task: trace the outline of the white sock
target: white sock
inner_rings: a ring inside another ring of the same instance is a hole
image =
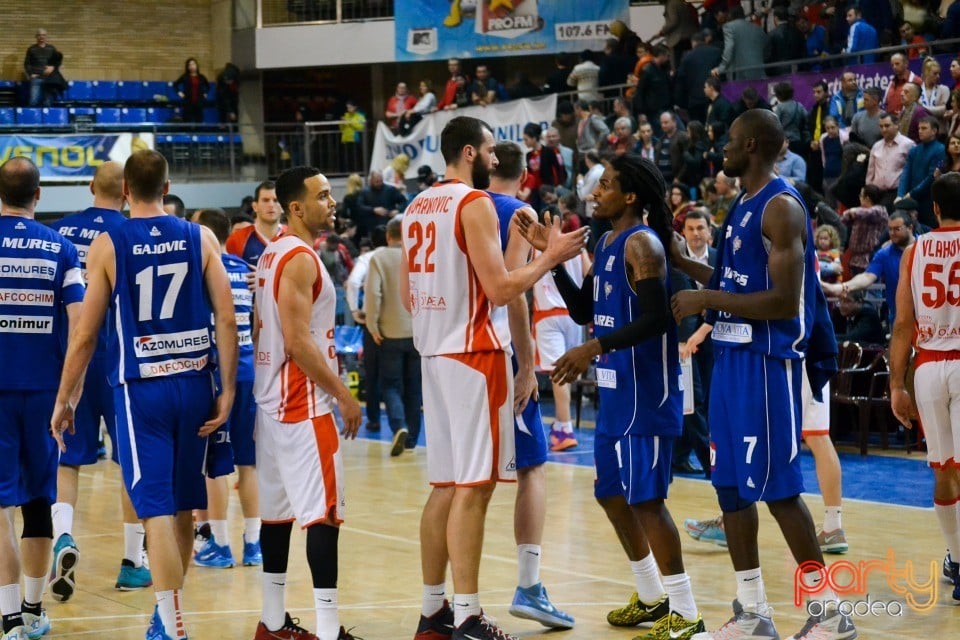
[[[557,428],[565,433],[573,433],[573,427],[571,422],[567,421],[568,422],[557,422]]]
[[[455,627],[460,627],[470,616],[479,616],[481,613],[478,594],[454,594],[454,621]]]
[[[540,564],[541,558],[541,545],[522,544],[517,546],[519,576],[518,583],[520,588],[528,588],[539,583]]]
[[[134,566],[138,568],[142,566],[142,554],[145,531],[142,523],[124,523],[123,527],[124,549],[124,559],[132,562]]]
[[[21,612],[21,594],[20,583],[0,586],[0,615],[11,615]]]
[[[662,582],[670,603],[670,609],[688,620],[692,621],[697,619],[698,612],[692,591],[691,582],[689,576],[685,573],[675,575],[663,576]]]
[[[245,518],[244,521],[245,526],[244,537],[244,541],[247,543],[259,543],[261,526],[261,519],[257,517],[255,518]]]
[[[648,553],[646,557],[639,561],[631,561],[630,566],[635,578],[638,596],[641,602],[648,604],[653,604],[659,601],[665,592],[662,584],[660,580],[660,575],[656,562],[652,553]]]
[[[823,528],[823,532],[831,532],[842,528],[841,519],[841,507],[835,507],[827,506],[825,509]]]
[[[53,540],[56,541],[63,534],[68,534],[72,535],[72,528],[74,512],[73,506],[68,503],[58,502],[51,507],[51,512],[53,527]]]
[[[764,615],[767,609],[767,604],[762,576],[759,568],[743,571],[735,572],[737,583],[737,599],[744,608],[747,611]]]
[[[810,571],[802,574],[801,581],[810,594],[810,600],[815,601],[820,601],[826,603],[836,604],[838,600],[836,593],[828,586],[819,588],[824,579],[824,573],[820,571]]]
[[[186,638],[186,633],[182,618],[180,598],[180,590],[155,591],[159,615],[164,626],[164,630],[167,636],[174,640],[179,639]]]
[[[24,588],[23,592],[24,602],[31,605],[36,605],[41,603],[45,587],[48,579],[47,576],[33,577],[29,577],[24,574]]]
[[[313,589],[316,613],[316,635],[319,640],[338,640],[340,625],[338,616],[337,601],[337,589],[317,589]]]
[[[220,546],[229,546],[229,532],[226,520],[210,520],[209,522],[211,530],[215,543]]]
[[[935,502],[934,509],[943,535],[946,541],[948,549],[960,549],[960,501],[956,500],[951,504],[943,504]],[[951,561],[958,562],[958,557],[951,556]]]
[[[261,620],[269,631],[279,630],[285,622],[285,595],[286,573],[264,573],[262,575],[262,586],[263,596]]]
[[[445,599],[445,583],[437,585],[423,585],[423,592],[422,615],[429,618],[442,609]]]

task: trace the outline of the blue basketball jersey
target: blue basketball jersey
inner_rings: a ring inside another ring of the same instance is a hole
[[[611,435],[680,436],[682,429],[682,389],[676,325],[671,321],[666,334],[642,342],[635,346],[601,355],[596,370],[600,402],[596,431]],[[639,299],[629,281],[625,256],[626,241],[635,233],[647,233],[659,243],[655,231],[643,225],[637,225],[608,241],[612,234],[605,234],[597,244],[595,257],[593,291],[594,335],[599,338],[633,322],[640,317],[647,302]],[[669,292],[669,280],[665,283]]]
[[[252,270],[245,260],[227,253],[222,253],[221,258],[230,281],[238,334],[238,366],[236,380],[240,382],[249,382],[254,380],[254,354],[251,323],[253,302],[253,293],[247,286],[247,276]]]
[[[770,289],[772,285],[769,272],[769,241],[763,236],[762,225],[766,207],[774,197],[783,194],[793,196],[806,209],[804,201],[792,185],[778,176],[748,200],[742,193],[730,210],[718,261],[720,290],[740,294],[746,294]],[[804,256],[804,270],[799,313],[797,317],[787,320],[756,320],[738,317],[725,312],[717,312],[711,339],[719,345],[730,348],[744,348],[776,358],[785,359],[802,358],[812,330],[816,301],[816,272],[817,258],[810,220],[807,214],[807,238]]]
[[[65,305],[82,301],[84,289],[80,263],[76,249],[57,232],[31,219],[11,215],[0,217],[0,354],[4,366],[0,367],[0,390],[54,390],[58,388],[66,347],[67,319]]]
[[[77,250],[85,282],[86,278],[87,255],[91,244],[102,232],[110,233],[127,220],[119,211],[95,207],[90,207],[84,211],[64,217],[54,225],[58,232],[71,242]],[[100,332],[95,357],[104,357],[110,340],[108,329],[110,323],[105,322]]]
[[[493,200],[499,222],[499,231],[502,251],[506,250],[509,233],[510,222],[515,213],[518,209],[531,206],[529,204],[517,198],[510,196],[487,191],[487,193]]]
[[[116,279],[109,317],[114,333],[108,356],[111,364],[109,375],[111,385],[119,385],[131,380],[170,376],[199,375],[211,365],[210,306],[205,292],[202,264],[201,230],[198,225],[170,216],[157,216],[144,219],[130,219],[110,234],[116,253]]]

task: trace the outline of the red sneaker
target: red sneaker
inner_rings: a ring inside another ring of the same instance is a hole
[[[317,636],[310,632],[306,629],[299,626],[299,619],[291,618],[288,612],[285,615],[285,623],[280,629],[272,631],[267,628],[262,621],[258,623],[254,638],[254,640],[318,640]]]

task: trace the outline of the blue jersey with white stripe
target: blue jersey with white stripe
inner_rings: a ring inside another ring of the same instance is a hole
[[[187,221],[166,215],[128,220],[111,234],[116,256],[116,280],[109,317],[114,333],[108,354],[110,364],[109,379],[114,386],[136,379],[172,376],[196,376],[211,367],[210,305],[205,292],[202,264],[201,227]]]
[[[223,253],[221,257],[230,282],[238,335],[238,366],[236,380],[240,382],[252,382],[254,378],[254,353],[252,335],[252,321],[253,293],[247,286],[247,276],[252,270],[245,260],[231,254]]]
[[[58,232],[72,243],[77,251],[84,277],[86,283],[86,261],[90,246],[95,238],[104,232],[110,233],[126,220],[119,211],[95,207],[90,207],[84,211],[64,217],[54,225]],[[110,335],[108,331],[109,323],[105,322],[100,332],[95,357],[104,357],[110,340]]]
[[[610,352],[600,356],[596,371],[600,402],[596,431],[611,435],[680,436],[682,429],[682,389],[676,325],[671,321],[665,334],[644,341],[630,348]],[[626,242],[634,233],[646,233],[659,244],[655,231],[643,225],[637,225],[608,241],[612,234],[605,234],[598,243],[595,254],[593,291],[594,335],[599,338],[633,322],[639,318],[648,302],[639,299],[629,282],[625,253]],[[669,293],[669,280],[665,284]]]
[[[82,301],[84,288],[79,258],[75,247],[55,231],[31,219],[18,216],[1,216],[0,221],[0,362],[0,390],[54,390],[58,388],[66,347],[67,322],[65,305]]]
[[[763,236],[762,225],[767,205],[774,197],[785,194],[795,198],[806,211],[803,199],[789,182],[777,177],[747,200],[741,195],[729,212],[726,236],[722,242],[718,264],[720,270],[720,290],[740,294],[745,294],[768,290],[772,287],[769,271],[769,241]],[[799,313],[796,318],[785,320],[756,320],[739,317],[725,312],[717,312],[711,338],[719,345],[730,348],[744,348],[776,358],[785,359],[802,358],[811,333],[816,302],[816,272],[817,260],[810,220],[807,214],[807,239],[804,254],[804,268]]]

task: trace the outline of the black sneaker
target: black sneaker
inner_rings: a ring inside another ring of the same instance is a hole
[[[452,637],[454,630],[454,615],[448,601],[444,600],[442,608],[431,616],[427,617],[421,614],[416,634],[413,640],[448,640]]]
[[[342,626],[341,625],[337,639],[338,640],[364,640],[357,636],[353,635]]]
[[[468,617],[459,627],[455,629],[452,636],[453,640],[516,640],[514,637],[501,630],[482,614]]]

